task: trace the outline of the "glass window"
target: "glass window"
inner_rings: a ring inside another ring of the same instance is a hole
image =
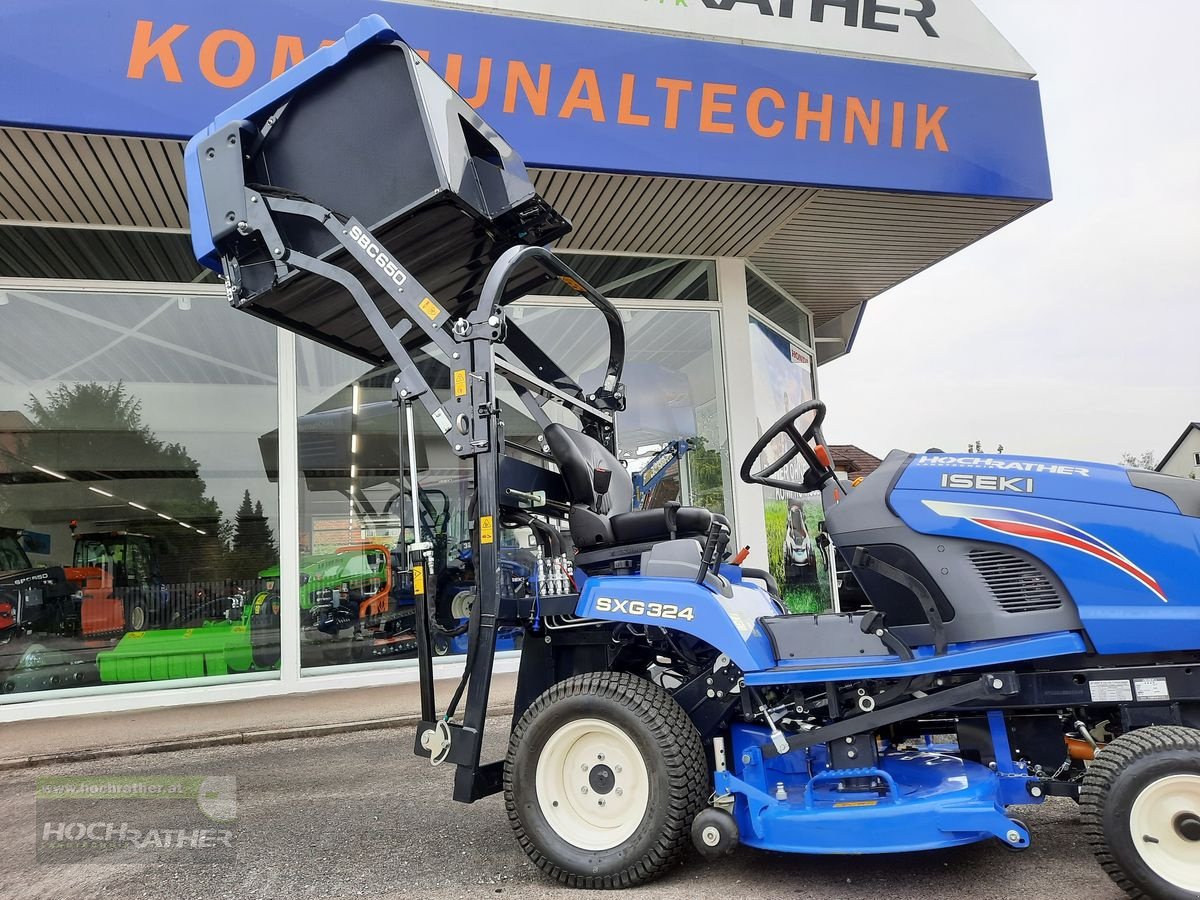
[[[272,670],[279,665],[279,626],[247,619],[247,610],[269,604],[266,574],[277,565],[278,500],[273,465],[264,461],[262,439],[278,422],[275,329],[229,308],[223,297],[6,290],[0,308],[0,547],[0,690],[8,701],[32,691],[106,684],[162,682]],[[33,568],[38,578],[13,577],[13,570]]]
[[[793,299],[771,285],[747,265],[746,270],[748,301],[750,307],[785,332],[803,344],[811,346],[812,342],[809,316]]]
[[[466,652],[466,635],[457,633],[469,612],[474,582],[470,531],[472,492],[470,467],[457,460],[424,410],[417,408],[419,509],[414,521],[407,475],[407,438],[401,446],[400,415],[390,396],[394,369],[377,369],[304,339],[298,341],[301,597],[301,664],[306,668],[415,658],[415,600],[405,547],[418,535],[433,544],[433,575],[425,581],[433,591],[439,628],[433,644],[440,655]],[[449,371],[430,358],[417,361],[434,390],[449,394]],[[517,649],[518,631],[501,632],[498,650]]]
[[[433,421],[417,409],[419,508],[414,518],[406,474],[407,438],[402,445],[399,414],[391,400],[392,369],[377,369],[303,339],[298,344],[301,577],[301,662],[307,668],[415,657],[414,594],[403,547],[418,535],[433,544],[432,593],[438,630],[433,642],[441,655],[465,653],[467,637],[461,631],[474,599],[471,468],[453,455]],[[653,459],[656,467],[643,479],[645,505],[660,505],[671,499],[697,503],[725,513],[732,509],[717,311],[689,310],[623,310],[628,338],[625,378],[631,400],[618,425],[621,456],[639,476]],[[566,365],[584,388],[597,386],[607,355],[607,331],[600,316],[590,308],[516,304],[508,313],[547,354]],[[536,567],[533,533],[519,528],[498,534],[502,568],[516,584]],[[537,445],[538,429],[510,388],[499,390],[508,452]],[[432,388],[445,398],[451,393],[449,370],[432,358],[416,359]],[[518,649],[521,631],[507,628],[499,634],[498,650]]]
[[[627,342],[624,375],[628,399],[627,410],[618,417],[618,450],[641,487],[643,506],[660,506],[671,500],[703,506],[731,516],[729,448],[718,314],[714,311],[686,309],[662,310],[621,308]],[[591,308],[554,308],[529,304],[509,308],[514,321],[554,359],[560,362],[585,391],[599,387],[607,360],[608,337],[602,318]],[[506,416],[508,434],[521,434],[513,425],[514,413]],[[536,434],[530,421],[523,427]]]
[[[715,263],[710,260],[698,260],[571,253],[565,251],[558,254],[563,261],[601,293],[606,296],[630,299],[690,300],[717,300]],[[575,296],[575,292],[555,280],[535,291],[538,295]]]
[[[763,487],[770,571],[779,584],[785,601],[793,612],[818,612],[829,607],[831,594],[825,549],[818,539],[823,513],[819,494],[797,495],[774,488]],[[756,363],[752,369],[757,423],[756,433],[762,433],[790,410],[815,397],[813,361],[809,352],[752,317],[750,321],[751,354]],[[762,468],[782,455],[791,446],[786,437],[781,437],[766,449],[757,466]],[[799,482],[804,474],[804,462],[798,457],[775,476],[783,480]]]

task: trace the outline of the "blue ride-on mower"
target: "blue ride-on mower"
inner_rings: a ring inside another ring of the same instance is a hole
[[[892,854],[992,841],[1016,851],[1030,846],[1031,834],[1011,810],[1063,796],[1079,802],[1083,832],[1103,867],[1131,897],[1200,897],[1200,483],[1112,466],[1025,457],[894,452],[857,487],[842,482],[822,447],[823,404],[797,406],[763,434],[741,468],[743,480],[798,494],[821,492],[826,532],[869,602],[867,612],[790,616],[769,574],[729,563],[730,522],[705,508],[635,509],[632,479],[617,457],[625,333],[617,309],[545,247],[571,228],[536,192],[518,154],[379,18],[372,17],[222,114],[188,145],[186,157],[193,238],[199,258],[223,275],[233,306],[363,360],[390,378],[407,447],[413,497],[406,517],[419,523],[417,428],[429,467],[468,466],[473,476],[473,554],[477,580],[463,680],[445,708],[434,694],[432,539],[418,530],[405,561],[413,574],[422,711],[415,753],[455,768],[453,798],[469,803],[500,792],[520,847],[540,870],[564,885],[603,888],[634,886],[671,870],[693,847],[708,858],[746,847],[809,854]],[[607,327],[606,368],[584,387],[505,315],[507,305],[555,279],[588,303]],[[524,634],[516,705],[505,759],[481,762],[497,633],[514,627]],[[535,535],[537,559],[521,585],[499,584],[503,530],[519,527]]]

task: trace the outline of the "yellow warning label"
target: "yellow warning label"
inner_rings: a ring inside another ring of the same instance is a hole
[[[481,544],[492,544],[494,541],[494,521],[492,516],[485,516],[480,518],[480,540]]]
[[[584,287],[574,278],[567,276],[560,276],[561,281],[570,288],[578,293],[582,294],[585,293]]]
[[[464,397],[467,393],[467,374],[466,370],[455,370],[453,374],[454,392],[455,397]]]
[[[424,595],[425,591],[424,574],[423,566],[418,565],[413,567],[413,589],[415,595]]]
[[[878,805],[879,800],[865,800],[863,801],[848,801],[838,802],[833,804],[834,808],[867,807],[873,807]]]
[[[426,297],[420,302],[419,307],[431,320],[435,320],[441,313],[440,309],[430,298]]]

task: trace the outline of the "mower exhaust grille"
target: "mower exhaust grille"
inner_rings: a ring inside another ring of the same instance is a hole
[[[1063,601],[1056,587],[1042,570],[1027,560],[1002,551],[975,549],[968,554],[969,560],[990,590],[997,604],[1008,613],[1023,613],[1058,609]]]

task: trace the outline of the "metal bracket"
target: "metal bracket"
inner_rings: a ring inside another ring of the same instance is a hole
[[[982,675],[976,680],[902,703],[846,718],[816,729],[786,738],[787,749],[782,752],[771,742],[760,745],[763,756],[769,758],[788,752],[838,740],[861,733],[870,732],[894,723],[948,709],[985,698],[998,700],[1016,694],[1019,689],[1019,678],[1014,672]]]

